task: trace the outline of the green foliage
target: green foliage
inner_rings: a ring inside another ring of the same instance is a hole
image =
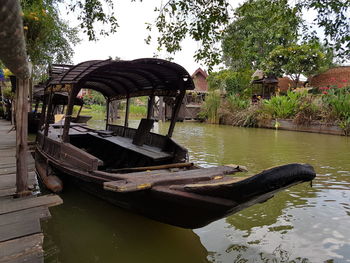
[[[93,90],[89,90],[90,93],[83,96],[84,104],[89,105],[95,104],[104,105],[106,104],[106,100],[104,96],[99,92]]]
[[[147,108],[146,106],[131,104],[130,107],[129,114],[132,116],[136,116],[140,117],[148,115],[147,114]]]
[[[109,29],[101,28],[103,29],[98,30],[100,36],[107,36],[112,33],[115,33],[118,26],[117,19],[113,11],[114,5],[114,0],[71,0],[67,2],[68,6],[68,9],[78,15],[77,19],[81,22],[80,27],[88,36],[90,41],[94,41],[98,40],[95,27],[97,23],[99,26],[104,25],[109,25]],[[50,0],[53,1],[63,1],[61,0]]]
[[[264,70],[267,74],[271,73],[278,76],[289,75],[297,85],[301,74],[309,76],[318,72],[328,65],[325,65],[326,60],[325,59],[326,55],[322,51],[319,45],[314,43],[309,44],[300,44],[302,45],[293,44],[287,47],[279,46],[274,49],[269,55],[266,60],[263,66]]]
[[[171,54],[181,50],[181,43],[187,36],[199,42],[199,47],[194,56],[197,61],[204,61],[209,67],[210,72],[212,66],[219,63],[221,56],[218,49],[215,44],[220,40],[223,34],[223,27],[229,23],[229,15],[228,11],[229,5],[228,1],[224,0],[215,0],[203,2],[202,0],[195,0],[191,1],[181,0],[169,0],[159,8],[154,8],[158,15],[154,25],[148,23],[147,28],[150,32],[155,25],[161,35],[157,39],[159,51],[164,47],[167,52]],[[150,34],[146,39],[146,44],[151,42]]]
[[[236,94],[231,94],[226,97],[226,99],[230,108],[233,112],[235,110],[240,110],[248,108],[250,104],[250,101],[241,97],[240,95]]]
[[[9,99],[12,100],[15,96],[16,95],[12,92],[12,88],[11,87],[7,87],[3,89],[3,96],[5,99]]]
[[[275,118],[289,118],[295,116],[299,108],[300,104],[300,100],[301,98],[306,96],[306,93],[300,93],[288,91],[286,96],[275,96],[273,97],[269,100],[264,100],[264,105],[265,110],[269,113]]]
[[[248,70],[237,72],[230,70],[222,70],[222,71],[211,73],[207,78],[209,89],[214,90],[226,91],[229,94],[238,94],[236,93],[242,94],[245,89],[249,86],[251,78],[252,72],[251,70]]]
[[[347,121],[350,117],[350,87],[345,88],[335,89],[330,89],[328,93],[329,94],[324,94],[322,97],[324,103],[326,104],[339,120],[343,121]]]
[[[337,51],[337,56],[344,59],[349,59],[350,55],[350,14],[349,16],[350,8],[350,0],[337,0],[333,1],[323,0],[300,0],[298,4],[301,8],[305,8],[309,10],[314,10],[317,12],[317,16],[314,21],[316,25],[324,30],[324,41],[327,47],[330,47]]]
[[[259,69],[261,64],[272,50],[278,46],[286,46],[296,41],[298,36],[298,29],[301,23],[299,8],[289,6],[287,0],[249,0],[235,10],[235,21],[227,28],[225,36],[222,43],[222,47],[224,56],[223,58],[226,65],[234,69],[239,70],[247,68],[255,69]]]
[[[206,119],[211,123],[219,123],[219,116],[218,112],[221,102],[221,97],[219,92],[215,91],[210,91],[212,92],[209,92],[202,107],[201,111],[199,115],[200,118]]]
[[[78,31],[74,28],[72,28],[64,21],[60,17],[56,1],[48,0],[21,0],[21,4],[23,11],[23,22],[26,40],[27,52],[34,65],[47,65],[51,63],[65,63],[69,62],[73,52],[72,46],[79,42]]]

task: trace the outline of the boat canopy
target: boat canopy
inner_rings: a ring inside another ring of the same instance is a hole
[[[64,90],[72,92],[72,94],[77,94],[83,88],[96,90],[100,92],[111,101],[117,99],[121,99],[142,96],[177,96],[180,91],[190,90],[194,90],[194,83],[189,73],[181,65],[160,59],[152,58],[139,59],[129,61],[103,60],[96,60],[83,62],[70,68],[50,81],[48,85],[56,91],[60,91]]]

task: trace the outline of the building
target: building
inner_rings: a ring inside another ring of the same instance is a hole
[[[308,85],[311,87],[318,87],[316,88],[325,87],[336,87],[341,88],[346,86],[350,86],[350,66],[341,66],[337,67],[331,68],[324,72],[311,77],[308,80]]]
[[[200,68],[199,68],[192,74],[192,78],[194,82],[195,86],[195,91],[200,91],[207,92],[208,90],[208,84],[206,78],[207,80],[208,75],[205,71]]]

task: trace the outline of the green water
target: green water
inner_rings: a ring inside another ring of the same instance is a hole
[[[217,221],[201,229],[187,230],[167,225],[127,212],[70,187],[66,188],[62,196],[65,204],[51,209],[52,218],[43,225],[45,236],[45,262],[238,262],[350,262],[350,138],[337,136],[259,129],[252,129],[194,123],[179,123],[175,130],[174,139],[189,149],[190,160],[204,167],[222,164],[239,164],[247,166],[249,173],[255,173],[272,166],[293,162],[308,163],[314,166],[318,174],[311,187],[308,183],[295,186],[278,194],[272,199],[262,204],[256,205],[239,213]],[[156,124],[155,130],[165,134],[168,124]],[[103,127],[103,122],[97,122],[91,125]],[[131,122],[131,126],[136,126],[137,122]]]

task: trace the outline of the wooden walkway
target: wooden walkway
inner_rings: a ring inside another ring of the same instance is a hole
[[[42,245],[44,237],[40,225],[40,219],[49,219],[50,215],[48,207],[61,204],[63,199],[55,195],[38,196],[34,195],[23,198],[13,198],[16,190],[15,184],[16,176],[15,141],[15,131],[8,132],[12,127],[10,123],[0,119],[0,262],[9,262],[13,263],[26,262],[44,262]],[[37,186],[37,182],[34,170],[34,160],[28,152],[29,178],[29,187],[34,190]]]

